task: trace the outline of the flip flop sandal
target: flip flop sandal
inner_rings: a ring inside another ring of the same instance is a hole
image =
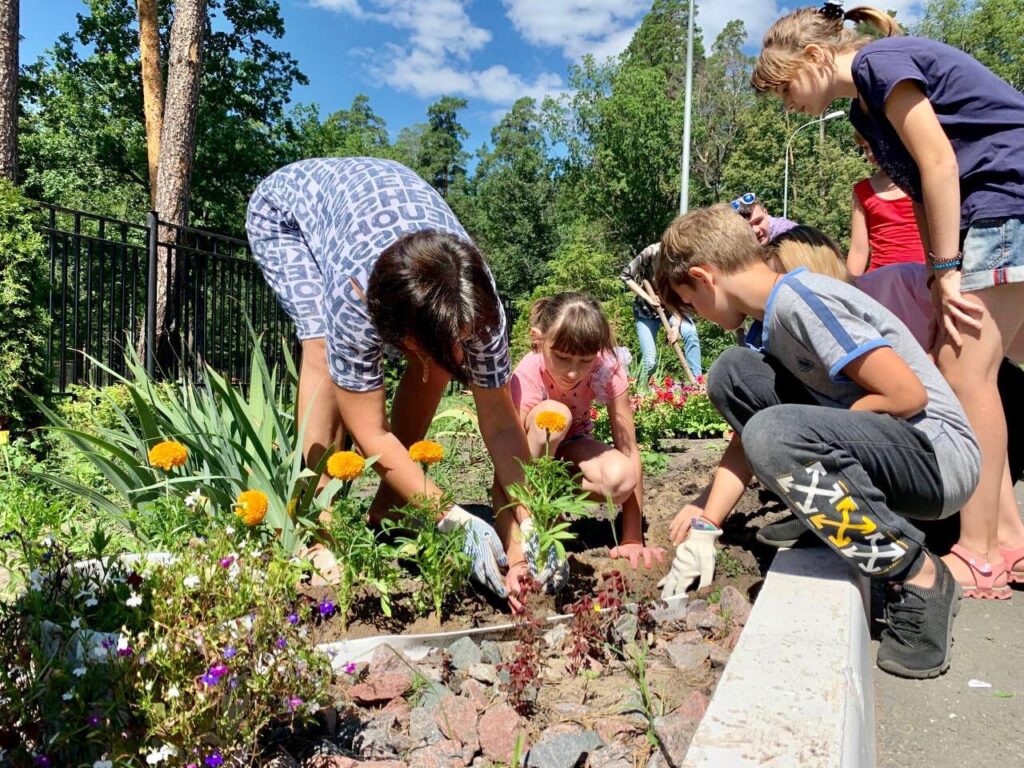
[[[1008,579],[1008,583],[1024,584],[1024,570],[1020,571],[1016,571],[1012,568],[1024,560],[1024,546],[1016,549],[1011,549],[1000,546],[999,551],[1003,558],[1005,565]]]
[[[994,566],[990,563],[981,563],[981,558],[975,553],[959,544],[954,544],[950,552],[967,564],[974,578],[974,584],[961,584],[964,598],[1002,600],[1011,599],[1012,591],[1009,585],[996,586],[996,581],[1008,571],[1003,561]]]

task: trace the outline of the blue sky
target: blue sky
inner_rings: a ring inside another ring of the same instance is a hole
[[[345,106],[360,92],[368,94],[374,109],[385,118],[392,137],[403,127],[424,120],[426,107],[443,94],[463,96],[470,102],[461,119],[472,135],[466,145],[472,150],[488,139],[491,126],[516,99],[525,95],[540,97],[565,90],[568,67],[587,52],[600,58],[622,52],[651,0],[279,0],[287,34],[279,46],[295,55],[311,84],[294,89],[293,101],[319,104],[322,116]],[[82,0],[24,0],[21,4],[21,62],[34,61],[61,33],[75,29],[75,15],[85,7]],[[744,19],[753,46],[770,23],[795,3],[776,0],[705,0],[697,3],[698,19],[708,46],[727,21],[736,18]],[[887,0],[882,6],[899,9],[901,22],[912,18],[920,5],[915,0]]]

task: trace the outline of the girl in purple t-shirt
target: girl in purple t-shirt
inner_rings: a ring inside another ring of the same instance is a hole
[[[838,4],[827,2],[821,9],[803,8],[778,20],[767,33],[751,80],[756,90],[776,93],[790,110],[819,115],[837,98],[853,98],[849,119],[867,140],[881,168],[912,198],[933,281],[932,294],[939,330],[933,350],[937,363],[961,401],[982,449],[982,470],[977,490],[962,511],[960,541],[944,560],[970,597],[1009,598],[1008,579],[1024,578],[1024,540],[1012,540],[998,531],[998,508],[1014,499],[1006,465],[1006,429],[997,389],[997,373],[1004,354],[1019,362],[1024,358],[1024,246],[1024,96],[964,52],[933,40],[900,36],[900,27],[885,13],[863,6],[844,13]],[[844,22],[874,25],[885,37],[874,42]]]

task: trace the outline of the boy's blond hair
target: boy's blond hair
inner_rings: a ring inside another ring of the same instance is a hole
[[[839,247],[830,237],[816,228],[800,225],[780,235],[772,244],[772,251],[783,271],[788,272],[802,266],[813,272],[826,275],[847,282],[852,282]]]
[[[733,273],[764,259],[764,252],[749,224],[728,205],[718,204],[707,208],[696,209],[678,217],[671,223],[662,236],[660,253],[655,265],[655,287],[661,299],[677,312],[686,312],[673,289],[674,285],[689,285],[694,281],[689,274],[689,268],[702,265],[712,266],[726,274]]]

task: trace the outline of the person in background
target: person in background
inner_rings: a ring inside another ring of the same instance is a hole
[[[633,304],[633,311],[641,354],[643,370],[642,381],[645,385],[657,362],[657,334],[662,325],[655,308],[636,294]],[[701,347],[698,334],[694,323],[690,319],[670,312],[670,327],[667,331],[667,342],[671,345],[678,339],[682,341],[685,359],[694,377],[702,375]],[[632,281],[643,289],[645,279],[653,285],[655,264],[661,243],[654,243],[645,248],[623,268],[620,277],[624,282]],[[660,301],[654,296],[655,301]]]
[[[888,265],[908,262],[924,264],[925,254],[913,209],[913,202],[882,169],[878,168],[872,176],[858,182],[853,189],[850,247],[845,265],[850,275],[855,277]],[[877,167],[877,163],[869,145],[858,132],[854,132],[854,139],[869,161]]]
[[[753,192],[748,192],[732,200],[731,207],[744,218],[752,228],[759,244],[766,245],[783,233],[794,227],[798,224],[786,218],[770,216],[764,205]]]

